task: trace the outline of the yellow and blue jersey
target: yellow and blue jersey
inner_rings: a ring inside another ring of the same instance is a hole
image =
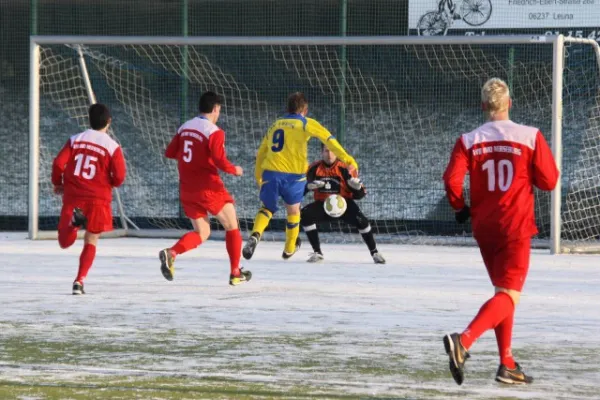
[[[306,172],[308,168],[308,141],[313,137],[317,138],[343,162],[358,168],[356,161],[347,153],[336,139],[328,130],[315,120],[298,114],[288,114],[273,123],[262,141],[257,154],[255,170],[255,176],[261,188],[260,198],[266,208],[274,213],[277,209],[277,202],[280,196],[286,204],[292,204],[301,203],[306,183]]]
[[[299,114],[287,114],[274,122],[261,142],[257,155],[255,170],[255,175],[257,182],[261,182],[263,171],[271,171],[292,174],[305,174],[308,168],[308,141],[313,137],[318,139],[342,161],[357,168],[357,163],[343,148],[333,135],[317,121],[311,118],[306,118]]]

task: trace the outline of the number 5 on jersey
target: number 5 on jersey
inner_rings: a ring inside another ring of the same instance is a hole
[[[75,176],[80,176],[88,180],[92,180],[96,173],[96,167],[95,162],[97,162],[98,158],[94,156],[78,153],[80,154],[76,154],[74,158],[76,162],[74,173]]]
[[[183,153],[184,153],[182,158],[184,162],[188,163],[191,162],[192,158],[192,150],[193,142],[189,140],[185,140],[184,143]]]
[[[495,160],[491,159],[482,164],[482,171],[487,171],[488,179],[488,191],[493,192],[496,188],[496,181],[499,191],[505,192],[509,189],[512,183],[514,175],[514,168],[512,162],[509,160],[499,160],[497,167],[497,175],[496,172]]]

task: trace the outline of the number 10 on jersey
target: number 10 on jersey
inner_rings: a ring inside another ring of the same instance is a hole
[[[499,160],[496,167],[496,160],[490,159],[483,163],[482,168],[483,171],[487,171],[488,183],[488,191],[493,192],[496,188],[496,184],[500,191],[505,192],[509,189],[512,183],[514,175],[514,168],[512,162],[509,160]]]

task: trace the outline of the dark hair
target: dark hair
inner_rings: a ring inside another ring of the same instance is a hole
[[[303,92],[296,92],[291,94],[288,98],[287,103],[287,113],[299,113],[303,111],[308,104],[308,102]]]
[[[111,119],[111,115],[108,107],[103,104],[97,103],[90,106],[88,111],[89,121],[91,128],[95,130],[99,130],[105,128],[109,123]]]
[[[199,101],[199,112],[202,113],[207,113],[205,114],[211,113],[214,109],[215,105],[221,105],[223,102],[223,97],[211,91],[206,91],[208,92],[203,93]]]

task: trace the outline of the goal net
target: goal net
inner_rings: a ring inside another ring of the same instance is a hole
[[[556,45],[557,37],[515,37],[492,38],[338,38],[259,38],[134,38],[86,38],[63,40],[58,37],[37,37],[39,58],[33,57],[32,76],[32,141],[39,140],[39,150],[32,146],[31,160],[39,176],[32,175],[30,236],[43,237],[56,230],[61,201],[52,192],[50,177],[52,159],[69,136],[87,128],[87,108],[94,98],[110,107],[114,119],[110,133],[123,147],[129,173],[113,206],[116,226],[121,234],[141,236],[173,236],[191,228],[180,207],[176,163],[163,157],[164,149],[181,123],[195,115],[200,93],[211,89],[225,96],[219,125],[225,129],[228,158],[245,169],[245,177],[222,176],[234,196],[242,231],[249,231],[260,202],[253,174],[256,151],[271,122],[283,113],[286,96],[293,91],[304,91],[309,98],[309,114],[330,129],[357,160],[369,195],[359,203],[370,221],[378,240],[396,243],[449,244],[472,244],[469,225],[457,225],[445,196],[441,178],[456,137],[484,122],[479,95],[482,84],[493,76],[508,81],[513,96],[512,120],[540,128],[550,142],[562,131],[562,144],[557,142],[562,153],[562,186],[555,199],[561,205],[553,215],[550,193],[536,193],[536,219],[540,231],[536,244],[549,245],[552,217],[560,230],[562,252],[594,248],[600,237],[600,54],[596,41],[565,39],[564,47]],[[325,242],[360,241],[353,227],[335,223],[321,226]],[[285,227],[283,214],[275,216],[265,238],[279,238]],[[319,159],[320,143],[309,143],[310,162]]]

